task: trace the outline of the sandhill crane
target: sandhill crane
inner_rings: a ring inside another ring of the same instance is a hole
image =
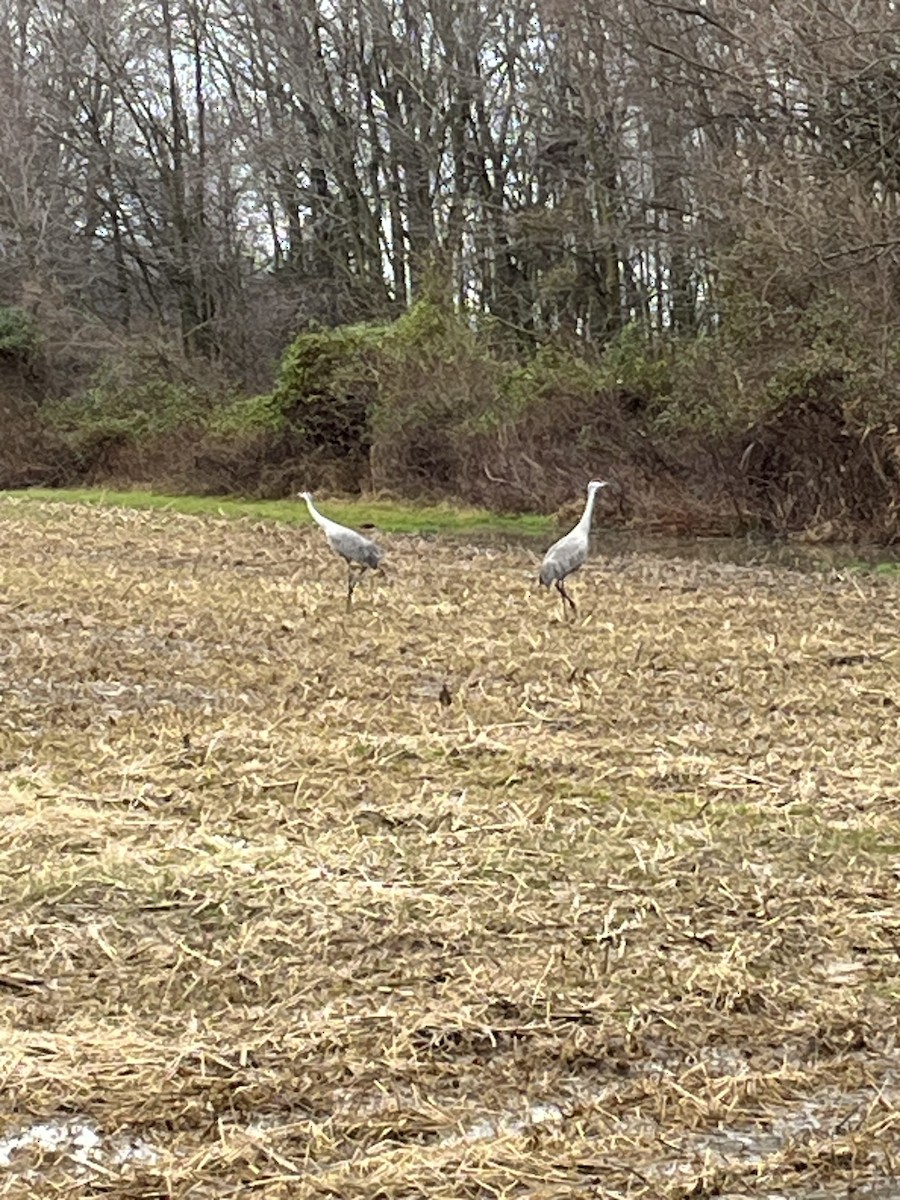
[[[353,590],[368,569],[378,570],[383,557],[383,552],[374,542],[353,530],[337,523],[321,515],[313,504],[312,494],[308,492],[300,492],[298,498],[305,500],[311,517],[323,530],[330,548],[347,562],[348,570],[347,610],[351,607]]]
[[[591,521],[595,499],[598,491],[610,485],[605,481],[593,480],[588,484],[586,504],[580,520],[571,531],[552,545],[545,554],[539,573],[539,584],[549,587],[553,583],[561,597],[565,619],[567,603],[574,614],[576,607],[564,584],[565,579],[583,565],[587,558]]]

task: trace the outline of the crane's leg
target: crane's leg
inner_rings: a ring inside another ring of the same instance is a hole
[[[577,611],[576,606],[566,589],[563,580],[557,580],[556,586],[562,600],[564,621],[566,619],[567,611],[566,606],[568,605],[574,615]]]
[[[352,565],[348,565],[348,587],[346,605],[348,612],[351,608],[352,602],[352,596],[355,588],[362,579],[366,571],[365,567],[361,568],[358,574],[354,574],[354,570]]]

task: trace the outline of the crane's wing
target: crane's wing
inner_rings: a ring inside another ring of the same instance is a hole
[[[542,562],[539,574],[539,581],[546,586],[564,578],[582,566],[587,556],[587,540],[581,538],[575,530],[560,539],[549,548]]]

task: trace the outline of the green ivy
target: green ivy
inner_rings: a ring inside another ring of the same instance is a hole
[[[37,326],[33,318],[20,307],[0,307],[0,353],[27,357],[36,349],[38,338]]]

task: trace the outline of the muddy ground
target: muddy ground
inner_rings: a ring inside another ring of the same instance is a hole
[[[646,555],[599,557],[571,584],[579,615],[566,623],[556,598],[534,588],[531,550],[384,536],[390,571],[361,585],[347,615],[342,568],[314,529],[4,500],[0,506],[0,770],[0,1195],[162,1197],[619,1197],[891,1195],[900,1156],[900,959],[900,685],[896,653],[899,580],[672,561]]]

